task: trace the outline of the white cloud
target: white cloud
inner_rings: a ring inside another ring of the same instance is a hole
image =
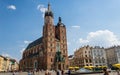
[[[33,41],[29,41],[25,40],[24,43],[27,44],[31,43]]]
[[[80,38],[79,41],[81,45],[88,45],[86,44],[95,46],[97,45],[100,46],[107,47],[115,45],[120,45],[120,41],[114,33],[108,30],[99,30],[95,32],[90,32],[86,38],[87,39],[84,39]]]
[[[43,6],[45,5],[39,4],[37,7],[37,9],[41,11],[42,13],[46,13],[44,12],[48,9]]]
[[[45,12],[47,9],[43,4],[39,4],[37,7],[38,10],[42,13],[42,17],[44,17]]]
[[[11,10],[16,10],[16,6],[14,5],[10,5],[6,7]]]
[[[74,28],[80,28],[80,26],[78,25],[75,25],[70,27]]]
[[[88,43],[90,41],[86,40],[85,40],[81,38],[79,39],[80,43]]]

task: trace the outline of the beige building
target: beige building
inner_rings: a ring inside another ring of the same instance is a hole
[[[113,64],[120,63],[120,46],[115,46],[105,49],[107,58],[107,63],[109,67]]]
[[[92,59],[91,52],[91,48],[88,44],[87,46],[82,47],[75,51],[74,54],[74,58],[75,66],[83,67],[84,66],[92,66]]]
[[[19,70],[19,66],[15,59],[13,59],[6,57],[0,55],[0,72],[7,71],[12,71]],[[13,62],[13,60],[14,60],[14,61]]]
[[[4,57],[0,55],[0,71],[7,71],[7,58]]]
[[[4,57],[0,55],[0,71],[4,71],[4,66],[3,68],[4,61]]]

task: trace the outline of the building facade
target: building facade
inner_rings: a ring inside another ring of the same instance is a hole
[[[18,62],[14,59],[8,58],[7,65],[8,63],[8,71],[19,71],[19,66]]]
[[[71,55],[68,57],[69,61],[69,67],[74,67],[75,65],[74,59],[74,55]]]
[[[114,47],[106,48],[105,51],[106,51],[107,63],[109,67],[113,64],[115,64],[120,63],[120,46],[112,46]]]
[[[93,65],[92,62],[91,49],[92,48],[88,45],[83,47],[82,47],[75,51],[74,54],[74,59],[75,65],[80,67],[87,66],[92,66]]]
[[[86,66],[106,66],[110,68],[112,68],[110,67],[114,64],[120,63],[120,46],[115,46],[107,48],[102,47],[98,46],[92,47],[91,45],[91,48],[88,44],[88,46],[85,46],[78,49],[74,52],[74,58],[70,59],[69,58],[70,66],[77,66],[81,67]]]
[[[106,66],[107,64],[106,53],[104,47],[96,46],[91,48],[91,52],[92,58],[93,66]]]
[[[0,71],[4,71],[4,64],[3,66],[4,62],[4,57],[0,55]]]
[[[50,4],[48,4],[48,8],[46,12],[45,13],[44,18],[43,35],[43,36],[29,44],[27,48],[24,50],[22,58],[20,61],[20,69],[23,70],[43,69],[45,70],[47,69],[51,70],[49,69],[67,69],[68,67],[68,57],[67,46],[66,29],[65,25],[62,22],[61,18],[60,16],[57,24],[58,25],[54,25],[54,18],[53,13],[50,7]]]
[[[15,71],[18,71],[19,69],[19,65],[15,59],[10,59],[12,58],[5,57],[1,55],[0,56],[0,72]]]

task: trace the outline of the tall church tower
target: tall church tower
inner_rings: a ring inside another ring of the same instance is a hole
[[[50,4],[48,4],[48,8],[46,12],[45,13],[44,19],[43,34],[43,41],[44,55],[44,59],[45,69],[53,69],[54,65],[54,59],[56,50],[55,45],[55,28],[53,20],[53,14],[50,7]]]

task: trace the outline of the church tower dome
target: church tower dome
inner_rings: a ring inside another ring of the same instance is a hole
[[[61,16],[60,18],[59,16],[57,26],[64,26],[65,28],[65,26],[62,22]]]

